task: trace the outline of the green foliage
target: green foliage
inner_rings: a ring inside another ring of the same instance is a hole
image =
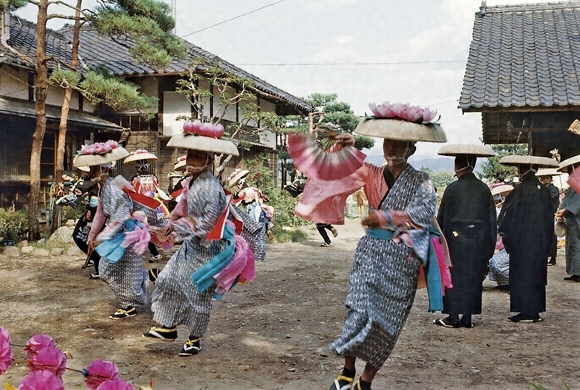
[[[63,206],[63,218],[65,221],[68,220],[76,220],[78,219],[86,212],[87,208],[85,202],[80,202],[78,205],[74,206]]]
[[[517,176],[517,168],[515,167],[499,164],[499,160],[506,155],[528,155],[528,150],[527,145],[517,144],[496,144],[498,145],[490,145],[494,151],[496,156],[488,158],[487,161],[482,163],[482,177],[489,182],[495,182],[496,179],[503,181],[507,178]]]
[[[334,129],[339,132],[345,132],[352,133],[360,121],[360,118],[355,115],[348,103],[336,101],[337,94],[314,93],[303,99],[314,106],[319,112],[324,113],[318,125],[325,126]],[[283,132],[306,132],[308,129],[308,123],[306,119],[295,116],[288,116],[284,118],[285,124]],[[355,135],[355,147],[360,150],[365,149],[371,149],[376,142],[370,137],[359,135]]]
[[[205,60],[196,60],[189,65],[188,70],[182,74],[182,78],[178,80],[176,90],[187,98],[196,114],[195,119],[214,124],[219,123],[224,117],[229,107],[239,107],[242,119],[227,126],[226,133],[229,137],[243,140],[245,136],[250,134],[259,137],[264,129],[279,132],[278,117],[275,113],[262,111],[257,103],[257,97],[255,93],[255,82],[251,79],[227,72],[213,63]],[[204,117],[205,106],[211,96],[219,105],[213,109],[212,117]],[[202,78],[206,80],[212,88],[213,92],[199,87],[199,82]],[[249,123],[260,123],[259,129]]]
[[[8,11],[13,11],[28,4],[28,0],[0,0],[0,10],[1,12]]]
[[[170,15],[171,11],[170,5],[162,1],[152,0],[104,0],[96,7],[94,12],[88,12],[85,16],[89,24],[101,34],[117,38],[117,42],[123,42],[123,39],[127,39],[127,46],[132,57],[139,62],[157,69],[166,68],[174,58],[184,58],[188,51],[186,44],[180,39],[169,32],[175,27],[175,22]]]
[[[428,174],[432,182],[438,193],[440,192],[442,193],[449,184],[456,180],[454,171],[438,171],[436,172],[426,167],[421,167],[419,170]]]
[[[73,72],[66,70],[57,70],[50,75],[49,82],[52,85],[59,85],[64,88],[71,88],[80,92],[93,104],[103,103],[117,111],[135,111],[140,112],[146,117],[150,118],[156,113],[157,109],[158,98],[146,96],[139,93],[139,86],[132,83],[116,77],[107,76],[93,71],[87,72],[82,80],[79,73]]]
[[[308,96],[305,100],[313,105],[319,111],[325,113],[320,124],[329,126],[340,132],[347,132],[351,133],[356,127],[360,120],[354,113],[348,103],[336,101],[338,95],[334,94],[329,94],[315,93]]]
[[[14,211],[10,211],[0,208],[0,236],[3,241],[19,241],[25,238],[28,231],[28,213],[24,210]]]
[[[366,136],[356,134],[355,136],[354,134],[355,142],[355,147],[360,150],[365,149],[370,149],[374,146],[375,142],[373,138]]]

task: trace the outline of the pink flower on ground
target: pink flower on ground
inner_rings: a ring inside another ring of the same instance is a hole
[[[66,369],[66,364],[67,358],[61,351],[54,347],[45,347],[40,349],[34,357],[28,360],[28,368],[32,371],[44,370],[49,371],[61,378]]]
[[[94,390],[98,388],[100,384],[108,380],[116,379],[118,376],[118,368],[113,362],[105,361],[98,359],[90,364],[84,371],[83,369],[83,375],[85,375],[85,384],[89,389]]]
[[[29,339],[25,346],[25,350],[27,355],[29,359],[32,359],[37,353],[40,349],[46,347],[51,347],[56,348],[56,344],[52,337],[46,334],[38,334]]]
[[[7,371],[10,367],[13,361],[13,354],[12,349],[10,345],[10,339],[9,332],[5,328],[0,326],[0,375]]]
[[[61,379],[53,373],[49,371],[43,370],[34,371],[22,378],[20,385],[17,390],[64,390],[65,388],[63,383]]]
[[[96,389],[97,390],[135,390],[134,386],[127,382],[121,379],[117,378],[118,379],[114,379],[108,380],[99,385]]]

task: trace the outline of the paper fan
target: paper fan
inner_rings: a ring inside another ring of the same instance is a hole
[[[363,165],[366,155],[353,146],[337,147],[332,136],[324,139],[320,144],[313,135],[290,133],[288,139],[288,151],[293,160],[294,165],[302,172],[309,177],[316,178],[323,180],[334,180],[343,178],[353,173]]]

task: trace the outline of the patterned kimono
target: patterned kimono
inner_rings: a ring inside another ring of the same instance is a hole
[[[132,243],[125,251],[121,259],[115,263],[109,262],[107,258],[102,257],[99,264],[99,272],[101,279],[105,281],[114,292],[120,307],[125,308],[129,306],[148,305],[148,287],[149,283],[148,274],[142,263],[142,256],[134,251]],[[123,225],[125,221],[129,220],[134,209],[133,203],[127,194],[122,191],[114,182],[114,178],[109,178],[101,188],[97,210],[90,234],[89,239],[95,238],[100,242],[108,240],[123,232]],[[106,219],[106,227],[99,233],[98,229]]]
[[[191,277],[193,273],[208,261],[224,249],[225,245],[223,240],[206,241],[205,237],[213,228],[226,207],[226,196],[221,185],[211,172],[206,171],[192,182],[189,178],[184,184],[184,195],[171,214],[171,219],[185,218],[193,223],[194,228],[189,237],[185,239],[178,250],[159,274],[152,297],[153,320],[166,327],[173,328],[180,324],[188,325],[190,334],[201,338],[205,335],[209,321],[212,306],[211,302],[216,286],[214,284],[203,292],[199,291]]]
[[[421,227],[408,231],[408,240],[379,237],[370,230],[359,242],[354,255],[354,262],[349,279],[349,288],[345,303],[347,310],[347,317],[340,337],[330,345],[330,349],[338,354],[360,358],[375,368],[380,369],[391,353],[395,345],[412,306],[417,286],[419,266],[426,261],[429,245],[429,227],[435,215],[436,203],[436,195],[428,176],[408,165],[393,183],[392,188],[387,189],[382,168],[366,164],[350,177],[351,185],[360,185],[362,180],[371,207],[382,211],[395,210],[405,210],[415,225]],[[309,195],[306,188],[302,200],[307,206]],[[327,188],[344,188],[343,183],[339,186],[326,185]],[[314,198],[328,199],[331,197],[321,197],[319,192]],[[326,187],[319,184],[318,189]]]
[[[566,255],[566,273],[570,275],[580,275],[580,194],[572,188],[569,188],[560,208],[568,210],[564,215],[566,223],[565,251]]]

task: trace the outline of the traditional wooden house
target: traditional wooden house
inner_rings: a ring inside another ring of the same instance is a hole
[[[186,59],[173,61],[166,69],[160,70],[134,63],[129,54],[130,43],[101,36],[92,28],[83,28],[80,39],[80,68],[99,68],[107,70],[111,74],[128,80],[140,86],[142,93],[159,98],[158,111],[153,120],[145,121],[137,112],[116,112],[103,105],[92,106],[77,93],[72,101],[67,142],[67,157],[64,170],[72,169],[72,156],[85,141],[98,141],[110,138],[123,141],[128,151],[146,148],[160,158],[153,165],[153,171],[160,179],[162,188],[168,188],[168,175],[173,169],[174,161],[184,152],[166,146],[171,135],[181,130],[183,122],[175,119],[181,115],[191,116],[193,112],[192,106],[184,96],[176,92],[177,81],[192,62],[202,60],[233,74],[252,80],[256,103],[261,111],[275,113],[279,115],[306,115],[314,109],[311,105],[204,50],[186,41],[188,52]],[[3,40],[0,46],[0,99],[16,98],[19,104],[28,105],[29,120],[24,121],[23,116],[11,108],[20,107],[0,101],[0,115],[9,117],[13,125],[9,128],[0,126],[0,161],[7,161],[0,169],[1,196],[0,207],[5,207],[15,200],[15,192],[5,190],[5,183],[18,190],[18,203],[22,205],[27,189],[28,170],[31,136],[34,130],[34,56],[36,35],[34,23],[5,14]],[[259,155],[268,157],[269,166],[276,174],[278,165],[278,138],[274,132],[263,131],[261,137],[245,139],[250,146],[249,150],[240,150],[240,156],[230,161],[225,176],[245,159]],[[58,106],[62,104],[63,90],[51,87],[49,91],[49,108],[53,114],[49,119],[45,140],[46,150],[42,155],[46,165],[42,171],[43,183],[51,182],[54,168],[54,144],[60,113]],[[66,27],[59,31],[49,31],[47,51],[65,64],[70,63],[70,49],[67,43],[71,41],[72,31]],[[207,99],[205,115],[211,116],[220,103],[207,81],[202,78],[198,87],[207,89],[215,96]],[[224,125],[242,120],[243,114],[240,106],[229,107],[222,121]],[[133,176],[135,170],[134,166],[124,167],[119,163],[118,172],[128,177]],[[262,124],[251,122],[247,126],[260,128]]]
[[[530,154],[550,157],[550,150],[557,149],[563,159],[580,154],[580,134],[568,130],[575,119],[580,119],[580,0],[488,7],[484,0],[475,16],[473,33],[459,105],[463,113],[480,112],[482,116],[483,142],[489,144],[501,144],[524,143],[528,144]]]
[[[159,98],[158,115],[152,120],[147,122],[142,120],[138,113],[126,113],[114,112],[103,106],[100,116],[129,130],[130,134],[125,148],[130,151],[144,148],[156,154],[159,159],[152,165],[162,184],[162,188],[166,188],[168,183],[167,174],[173,171],[173,166],[176,160],[183,152],[166,146],[171,135],[182,130],[183,121],[176,121],[177,116],[194,116],[193,108],[185,96],[176,92],[177,82],[193,63],[206,63],[253,82],[252,92],[256,95],[256,104],[261,112],[273,112],[279,115],[305,115],[314,110],[313,106],[220,58],[186,41],[188,53],[185,59],[174,59],[166,69],[159,70],[131,61],[129,49],[133,43],[129,41],[112,40],[101,36],[93,29],[89,27],[82,29],[80,40],[80,54],[84,62],[107,69],[110,74],[126,79],[140,86],[143,93]],[[245,138],[246,144],[250,145],[249,150],[240,149],[240,156],[232,159],[223,173],[225,177],[245,159],[263,156],[268,157],[268,166],[274,173],[273,180],[277,181],[279,143],[275,133],[266,130]],[[213,95],[205,100],[203,116],[212,117],[221,104],[219,97],[207,80],[202,77],[197,84],[199,88],[209,90]],[[237,105],[227,107],[225,115],[221,121],[226,128],[229,123],[243,121],[243,109]],[[125,167],[121,171],[126,177],[135,174],[135,167]],[[262,129],[262,124],[249,121],[248,126]],[[73,33],[66,29],[60,31],[71,38]],[[231,87],[231,94],[235,95],[239,91]]]
[[[14,206],[17,210],[27,206],[28,200],[30,173],[30,157],[32,138],[36,123],[36,114],[34,98],[36,34],[34,24],[6,13],[1,15],[0,60],[0,207]],[[119,138],[123,130],[121,126],[101,118],[97,114],[97,108],[75,93],[71,100],[65,154],[65,169],[72,170],[72,160],[76,151],[85,143]],[[41,160],[41,201],[39,218],[44,218],[46,210],[50,210],[49,186],[53,181],[56,146],[56,138],[61,114],[60,109],[63,101],[64,89],[55,87],[49,87],[46,110],[47,129],[44,139]],[[70,61],[70,50],[65,37],[50,30],[47,39],[47,52],[62,61]],[[57,63],[50,61],[48,66],[53,70]]]

